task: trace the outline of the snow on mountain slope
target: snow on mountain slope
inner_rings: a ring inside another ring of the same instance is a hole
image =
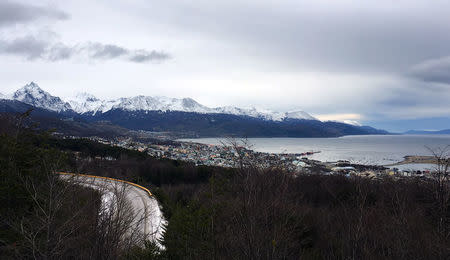
[[[318,120],[304,111],[278,112],[253,107],[247,108],[241,108],[230,106],[211,108],[200,104],[191,98],[185,98],[179,99],[160,96],[143,96],[143,95],[126,98],[121,98],[109,100],[102,100],[88,93],[79,93],[74,97],[66,99],[66,102],[57,97],[51,95],[47,92],[43,91],[36,83],[32,82],[18,90],[10,96],[0,95],[0,99],[4,99],[8,98],[20,101],[38,107],[58,112],[72,110],[78,113],[82,114],[86,113],[94,115],[97,113],[104,113],[113,109],[120,109],[128,111],[175,111],[205,113],[217,113],[237,115],[242,115],[266,120],[279,121],[286,119],[295,119]]]
[[[271,111],[262,109],[258,109],[254,107],[246,108],[241,108],[230,106],[223,106],[225,107],[220,107],[214,108],[214,113],[232,114],[235,115],[242,115],[269,120],[281,120],[281,118],[278,114]]]
[[[329,122],[344,123],[349,125],[358,126],[363,126],[362,124],[355,120],[327,120],[322,122]]]
[[[256,107],[245,108],[241,108],[226,106],[228,107],[220,107],[215,110],[220,111],[220,113],[232,114],[237,115],[244,115],[252,117],[259,118],[267,120],[278,120],[277,115],[270,111],[254,108]]]
[[[74,110],[79,113],[86,113],[88,112],[94,114],[98,112],[106,112],[112,109],[121,109],[129,111],[136,111],[141,110],[154,111],[158,110],[163,111],[181,111],[188,112],[209,113],[213,113],[213,110],[196,102],[196,101],[190,98],[178,99],[175,98],[143,96],[142,95],[128,98],[121,98],[113,100],[100,100],[94,96],[86,93],[76,94],[76,96],[68,100]]]
[[[6,94],[0,93],[0,99],[4,99],[11,100],[12,99],[12,95],[14,94]]]
[[[283,113],[281,112],[276,112],[264,109],[254,108],[255,107],[247,108],[240,108],[229,106],[219,107],[214,109],[216,113],[232,114],[237,115],[244,115],[252,117],[261,118],[266,120],[279,121],[286,119],[297,119],[314,120],[318,120],[307,113],[303,111],[295,111]]]
[[[307,113],[303,111],[289,111],[291,112],[286,112],[285,115],[286,118],[295,119],[315,120],[317,120],[317,119]]]
[[[30,105],[37,107],[59,112],[64,111],[70,110],[71,108],[70,104],[61,100],[59,97],[52,96],[47,92],[42,90],[38,85],[33,82],[31,82],[15,92],[12,96],[12,99],[23,102]]]
[[[362,124],[355,120],[343,120],[342,122],[346,124],[348,124],[356,126],[362,126]]]
[[[123,98],[116,104],[111,107],[111,109],[120,109],[132,111],[141,110],[147,110],[152,111],[156,110],[167,111],[178,111],[191,112],[206,113],[210,113],[213,111],[211,109],[198,103],[194,100],[190,98],[185,98],[181,99],[162,97],[137,96],[135,97],[127,98]]]
[[[88,93],[78,93],[75,97],[68,99],[67,102],[71,105],[72,109],[78,113],[82,113],[91,112],[89,111],[97,112],[98,108],[102,106],[103,102],[103,101]]]

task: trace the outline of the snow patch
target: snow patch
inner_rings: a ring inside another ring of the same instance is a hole
[[[286,113],[286,118],[297,119],[313,120],[317,120],[317,119],[307,113],[303,111],[291,111]]]
[[[102,101],[91,94],[82,92],[84,93],[77,93],[75,97],[71,98],[70,98],[66,101],[71,105],[72,109],[78,113],[82,114],[87,112],[94,111],[96,112],[97,108],[101,106],[103,101]]]
[[[344,120],[343,122],[347,124],[353,125],[356,126],[362,126],[362,124],[357,121],[353,120]]]
[[[330,122],[343,123],[355,126],[362,126],[362,124],[357,121],[353,120],[328,120],[324,122]]]

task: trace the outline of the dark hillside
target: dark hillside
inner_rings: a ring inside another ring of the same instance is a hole
[[[191,132],[201,137],[239,136],[256,137],[336,137],[346,135],[381,134],[386,134],[387,132],[367,127],[361,127],[335,122],[324,122],[313,120],[296,120],[292,119],[281,121],[271,121],[245,116],[240,116],[225,114],[206,114],[170,111],[166,112],[158,111],[136,111],[112,110],[102,114],[91,116],[84,115],[83,118],[87,120],[96,121],[105,120],[117,125],[127,128],[137,130],[141,129],[151,131]]]

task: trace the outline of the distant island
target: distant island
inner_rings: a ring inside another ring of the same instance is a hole
[[[443,130],[410,130],[406,132],[403,133],[405,134],[409,134],[426,135],[449,135],[450,133],[450,129],[447,129]]]

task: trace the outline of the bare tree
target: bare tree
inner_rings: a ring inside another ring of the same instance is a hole
[[[158,244],[157,238],[158,230],[152,221],[155,211],[147,205],[142,209],[134,208],[131,199],[142,200],[140,197],[130,198],[130,185],[121,182],[109,180],[85,177],[86,176],[76,176],[74,179],[81,185],[91,187],[100,192],[102,197],[102,201],[101,205],[98,209],[95,231],[96,236],[94,241],[96,254],[94,258],[99,259],[113,259],[129,251],[135,247],[143,247],[149,241]],[[159,227],[162,223],[155,223]]]
[[[253,146],[247,138],[239,138],[229,137],[222,141],[221,140],[221,144],[225,147],[229,148],[232,153],[234,153],[235,160],[235,164],[238,169],[242,170],[246,168],[257,168],[256,159],[252,150]]]
[[[18,216],[12,212],[8,217],[3,219],[7,224],[23,237],[23,243],[18,246],[17,258],[50,259],[58,259],[70,257],[75,257],[81,259],[117,259],[137,246],[144,246],[145,241],[151,239],[153,232],[144,233],[143,224],[152,213],[151,211],[145,212],[137,212],[132,206],[126,195],[128,191],[127,185],[116,183],[101,183],[95,180],[88,180],[73,176],[67,176],[63,179],[53,172],[49,172],[44,180],[23,177],[24,186],[33,205],[32,211],[25,215]]]
[[[2,241],[1,253],[7,252],[10,257],[40,259],[61,259],[66,258],[89,259],[117,259],[133,247],[144,245],[145,240],[150,239],[154,236],[157,230],[148,229],[148,220],[153,213],[147,204],[141,212],[133,207],[132,202],[133,198],[128,198],[128,186],[118,182],[97,182],[92,179],[88,181],[75,175],[66,175],[62,178],[57,172],[65,166],[65,154],[45,146],[35,145],[37,139],[40,143],[48,137],[45,133],[35,133],[32,128],[23,126],[28,118],[30,111],[26,111],[23,115],[9,119],[7,127],[0,127],[8,135],[3,137],[2,149],[1,174],[5,190],[10,192],[14,195],[5,199],[6,203],[20,202],[18,207],[9,204],[2,208],[0,219],[1,228],[7,228],[8,237]]]
[[[225,215],[218,219],[219,225],[222,229],[225,221],[226,231],[222,236],[217,238],[221,247],[219,255],[226,256],[231,259],[288,259],[300,257],[302,253],[301,248],[307,241],[305,237],[308,230],[303,221],[305,213],[301,211],[296,202],[293,197],[292,186],[294,178],[279,167],[273,165],[269,168],[262,164],[256,153],[251,151],[252,147],[248,139],[241,139],[229,138],[222,144],[231,148],[235,155],[237,174],[232,180],[233,198],[226,198],[230,205]]]
[[[133,208],[130,201],[125,197],[128,190],[126,186],[116,183],[107,186],[103,192],[103,202],[98,215],[96,234],[97,234],[96,246],[98,249],[96,259],[110,259],[120,255],[120,252],[125,252],[138,245],[142,245],[145,239],[145,235],[141,227],[141,223],[146,220],[144,215],[138,214]]]
[[[43,179],[21,176],[24,187],[32,204],[31,210],[25,214],[18,215],[11,211],[3,220],[23,238],[23,242],[18,247],[17,253],[19,258],[28,257],[36,259],[54,259],[69,255],[78,242],[85,236],[90,224],[89,212],[95,209],[97,193],[75,186],[70,183],[61,182],[56,174],[49,172]],[[85,201],[84,202],[73,200],[74,193]]]
[[[436,165],[432,171],[431,170],[431,175],[434,186],[434,190],[433,191],[437,206],[438,212],[438,232],[440,237],[447,240],[450,236],[450,221],[449,217],[450,197],[450,145],[443,148],[438,148],[432,149],[428,148],[432,154],[434,158]]]

